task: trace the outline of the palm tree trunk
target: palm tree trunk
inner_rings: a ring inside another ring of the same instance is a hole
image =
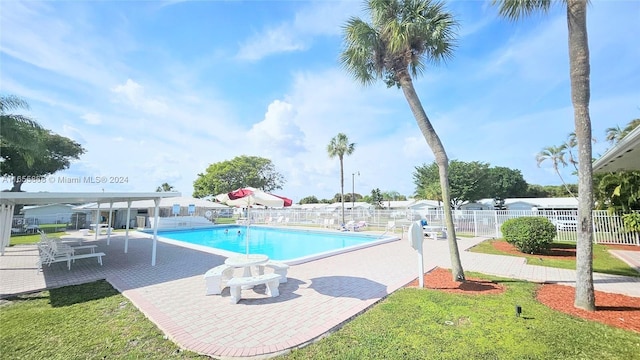
[[[339,158],[340,162],[341,178],[341,195],[342,215],[342,225],[346,224],[345,223],[345,219],[344,198],[344,181],[343,162],[343,158],[341,155]]]
[[[566,183],[563,178],[559,171],[559,170],[556,165],[556,167],[555,170],[560,179],[564,186],[566,191],[573,197],[575,197],[575,196]]]
[[[567,11],[571,89],[571,95],[574,111],[575,130],[578,146],[579,183],[578,188],[578,216],[576,270],[576,290],[574,303],[575,307],[591,311],[595,311],[595,299],[593,283],[593,266],[592,262],[593,250],[592,246],[593,232],[592,216],[593,196],[592,151],[591,141],[592,137],[591,124],[589,113],[590,89],[590,70],[586,16],[587,0],[567,0]]]
[[[451,262],[453,279],[455,281],[464,281],[465,279],[456,238],[455,228],[452,217],[451,204],[448,175],[448,158],[445,150],[435,130],[429,120],[414,89],[412,80],[408,73],[399,74],[399,82],[413,114],[422,133],[433,153],[439,169],[439,175],[442,193],[442,199],[444,211]]]

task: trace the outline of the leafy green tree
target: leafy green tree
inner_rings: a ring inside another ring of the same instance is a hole
[[[487,197],[490,191],[489,176],[489,164],[475,161],[471,162],[465,162],[456,160],[452,160],[449,165],[449,173],[450,199],[452,207],[457,208],[465,202],[472,202]],[[439,183],[438,175],[439,173],[438,164],[434,163],[417,167],[413,175],[417,189],[438,189],[433,185]]]
[[[406,200],[406,196],[400,194],[399,192],[395,191],[388,191],[382,193],[384,201],[385,200],[398,201],[402,201]]]
[[[401,88],[425,140],[432,150],[440,171],[440,178],[452,268],[453,279],[461,282],[465,279],[457,244],[450,203],[448,167],[449,163],[445,148],[427,116],[413,85],[413,79],[423,71],[427,63],[435,64],[452,56],[458,24],[452,15],[444,10],[444,3],[428,0],[370,0],[365,3],[365,9],[371,16],[371,24],[355,17],[348,20],[344,27],[344,37],[345,49],[341,55],[341,62],[349,73],[364,85],[369,85],[381,78],[388,87],[395,86]]]
[[[574,123],[578,149],[578,213],[576,271],[577,276],[574,306],[589,311],[595,311],[595,299],[593,283],[593,223],[592,214],[593,200],[592,137],[591,121],[589,113],[590,91],[590,66],[587,27],[587,0],[565,0],[561,2],[566,6],[568,33],[569,65],[569,76],[571,83],[571,99],[574,110]],[[492,2],[499,4],[499,11],[502,16],[514,20],[530,15],[535,12],[547,12],[551,5],[551,0],[496,0]]]
[[[640,209],[640,171],[618,171],[613,173],[597,174],[594,177],[594,195],[598,209],[607,209],[614,212],[630,213],[634,210]],[[631,121],[621,130],[619,126],[607,129],[607,140],[612,141],[612,144],[616,144],[637,127],[640,126],[640,119],[635,119]],[[616,135],[611,134],[613,128]]]
[[[602,174],[595,174],[594,179],[595,188],[594,195],[598,209],[606,209],[616,213],[630,213],[634,210],[640,209],[640,171],[623,171],[619,172],[613,172]]]
[[[382,208],[382,204],[383,198],[381,190],[377,188],[371,190],[371,199],[370,204],[374,205],[378,209]]]
[[[535,198],[540,198],[551,197],[546,188],[541,185],[533,184],[529,184],[527,188],[527,193],[526,197]]]
[[[340,133],[333,137],[327,147],[327,151],[330,158],[338,157],[340,164],[340,181],[341,187],[340,200],[342,204],[342,223],[345,224],[344,197],[344,167],[343,160],[345,155],[351,155],[355,150],[355,143],[350,143],[348,137],[344,133]]]
[[[267,192],[282,188],[285,181],[283,177],[275,168],[271,160],[262,157],[242,155],[229,160],[209,165],[205,173],[198,174],[197,178],[194,182],[194,191],[193,196],[197,198],[229,192],[246,186],[257,188]]]
[[[299,204],[314,204],[319,203],[319,201],[316,196],[309,196],[302,198],[299,202]]]
[[[487,197],[502,198],[500,199],[523,197],[527,196],[527,189],[528,185],[523,176],[520,170],[516,170],[505,167],[492,167],[488,169],[488,185],[490,190]]]
[[[30,146],[12,145],[14,139],[4,142],[0,148],[0,175],[13,177],[13,185],[10,191],[17,192],[22,191],[21,187],[27,178],[40,178],[58,171],[68,169],[72,160],[77,159],[85,152],[84,148],[78,143],[70,139],[42,128],[25,125],[21,130],[22,141],[28,141]]]
[[[175,191],[175,187],[165,182],[156,188],[156,192],[171,192]]]

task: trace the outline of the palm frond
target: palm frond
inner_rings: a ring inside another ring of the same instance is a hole
[[[551,0],[493,0],[492,4],[499,6],[499,14],[502,16],[511,20],[517,20],[530,15],[536,12],[541,12],[546,13],[551,5]]]
[[[359,18],[350,18],[344,28],[344,36],[345,48],[340,57],[340,61],[344,68],[358,80],[366,85],[370,84],[382,76],[384,70],[383,65],[384,48],[375,29]]]

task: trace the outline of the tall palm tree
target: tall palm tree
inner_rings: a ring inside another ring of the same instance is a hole
[[[552,165],[555,171],[561,180],[564,186],[567,191],[571,196],[575,197],[575,194],[572,193],[561,174],[559,169],[561,164],[563,167],[567,166],[567,162],[565,159],[566,152],[568,147],[564,144],[560,146],[550,146],[546,147],[540,152],[536,156],[536,161],[539,168],[544,161],[548,160],[552,162]]]
[[[438,164],[444,211],[454,280],[461,281],[465,280],[457,244],[451,209],[448,176],[448,157],[441,141],[427,116],[413,85],[412,78],[421,74],[427,62],[436,64],[451,57],[455,41],[455,30],[458,24],[451,14],[445,11],[443,2],[424,0],[369,0],[364,6],[371,16],[371,24],[357,18],[350,18],[344,26],[344,38],[345,48],[341,55],[341,63],[353,77],[364,85],[369,85],[382,78],[388,87],[395,86],[401,88],[418,125]]]
[[[573,151],[577,146],[577,140],[575,132],[571,132],[568,136],[567,140],[566,141],[563,145],[565,148],[567,152],[568,158],[568,162],[572,164],[575,170],[576,174],[578,170],[577,165],[578,165],[578,161],[575,156],[574,157]]]
[[[639,119],[635,119],[630,121],[621,132],[619,139],[617,139],[618,141],[625,137],[627,135],[636,128],[640,126],[640,117]]]
[[[623,130],[619,127],[621,126],[616,125],[615,127],[610,127],[605,130],[606,134],[606,135],[605,139],[612,145],[616,143],[622,138],[622,134]]]
[[[165,182],[166,183],[163,183],[159,186],[156,188],[156,192],[171,192],[175,191],[175,187]]]
[[[330,158],[338,157],[340,162],[341,195],[342,211],[342,224],[346,223],[345,222],[345,216],[344,205],[345,201],[344,196],[344,177],[343,160],[345,155],[351,155],[355,150],[355,143],[349,143],[348,136],[342,133],[340,133],[333,137],[327,147],[327,151]]]
[[[595,311],[595,299],[593,283],[593,221],[592,216],[593,200],[592,133],[589,111],[590,93],[590,69],[586,14],[588,0],[563,0],[562,2],[566,7],[568,30],[568,39],[571,91],[571,99],[574,110],[574,124],[578,147],[578,219],[576,269],[576,290],[574,302],[575,307],[591,311]],[[493,0],[494,4],[499,4],[499,11],[502,16],[515,20],[529,15],[535,12],[547,12],[551,5],[551,0]]]

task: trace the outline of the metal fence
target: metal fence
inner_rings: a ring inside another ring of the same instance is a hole
[[[547,217],[556,227],[556,241],[577,241],[577,210],[557,211],[497,210],[453,210],[453,216],[457,234],[464,236],[479,236],[493,238],[503,237],[499,229],[506,220],[519,217],[530,216]],[[395,231],[399,232],[407,228],[412,221],[425,218],[429,225],[444,225],[443,210],[416,211],[406,210],[377,210],[359,208],[345,209],[344,221],[365,221],[369,229],[384,231],[388,229],[390,224],[395,225]],[[297,225],[311,227],[330,227],[339,228],[342,223],[342,213],[340,209],[330,211],[319,209],[314,210],[286,208],[282,209],[250,209],[251,223],[268,223],[278,225]],[[76,213],[69,215],[56,214],[34,217],[14,216],[11,234],[32,233],[41,230],[48,232],[88,228],[91,217],[83,213]],[[625,231],[621,217],[604,211],[594,210],[592,214],[593,218],[594,242],[608,244],[640,245],[640,234]],[[194,219],[200,217],[160,216],[165,219],[164,223],[187,227],[195,226]],[[198,222],[198,226],[206,225],[208,221]]]
[[[453,210],[453,216],[457,234],[464,236],[479,236],[493,238],[502,238],[500,228],[506,220],[519,217],[529,216],[546,217],[556,226],[556,236],[555,241],[577,241],[577,210],[536,211],[518,210]],[[380,230],[386,229],[391,221],[399,229],[407,228],[411,222],[422,218],[426,219],[429,225],[444,225],[444,216],[442,210],[434,210],[417,212],[408,210],[391,210],[347,209],[344,217],[345,221],[366,221],[370,228]],[[251,209],[251,221],[257,223],[277,223],[321,227],[327,226],[325,219],[334,219],[333,223],[337,229],[342,223],[342,210],[333,211],[292,209]],[[625,231],[621,217],[606,211],[593,210],[593,220],[594,242],[608,244],[640,245],[640,234]]]

